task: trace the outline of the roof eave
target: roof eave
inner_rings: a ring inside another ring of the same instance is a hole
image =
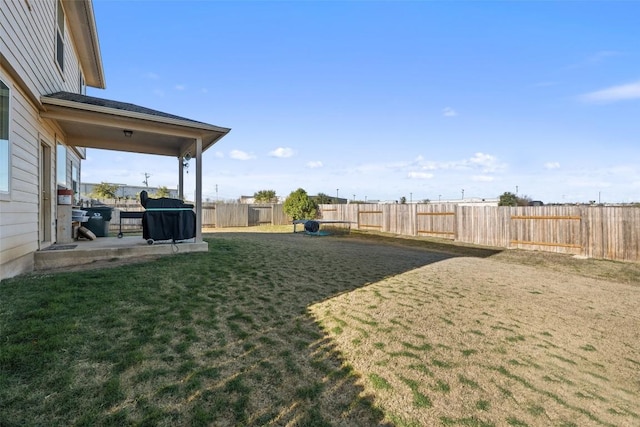
[[[99,43],[96,23],[91,0],[62,0],[68,22],[78,50],[79,59],[84,73],[85,83],[89,86],[102,89],[106,88],[106,84]]]
[[[228,133],[231,129],[203,123],[167,117],[153,115],[139,112],[130,111],[107,107],[94,105],[44,96],[41,96],[41,102],[46,112],[47,105],[56,106],[113,115],[117,116],[150,121],[171,125],[179,126],[192,129],[196,131],[213,132],[224,135]]]

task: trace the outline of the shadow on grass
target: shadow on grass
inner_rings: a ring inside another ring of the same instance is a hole
[[[312,304],[404,272],[454,256],[489,256],[497,251],[465,248],[462,254],[410,241],[399,243],[383,237],[368,238],[352,237],[320,238],[288,234],[217,233],[209,238],[209,253],[174,255],[154,261],[100,270],[19,277],[5,281],[0,288],[0,402],[0,425],[282,425],[315,426],[343,425],[362,426],[385,425],[383,413],[374,406],[373,396],[364,396],[360,380],[306,311]]]

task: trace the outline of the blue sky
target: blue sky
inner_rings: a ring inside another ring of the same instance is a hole
[[[232,1],[121,1],[93,0],[107,84],[107,90],[89,88],[86,94],[135,104],[232,129],[229,134],[204,154],[203,193],[205,198],[233,199],[269,188],[282,197],[301,187],[311,194],[323,193],[359,200],[447,200],[471,197],[497,197],[506,190],[547,202],[640,202],[640,2],[626,1],[385,1]],[[177,187],[177,159],[90,149],[82,170],[82,182],[114,182],[140,186],[147,172],[151,186]],[[194,193],[194,160],[185,184],[188,197]]]

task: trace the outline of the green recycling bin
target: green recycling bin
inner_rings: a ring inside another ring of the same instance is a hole
[[[111,220],[112,214],[113,209],[109,207],[92,207],[83,209],[87,211],[87,216],[89,217],[89,221],[85,225],[85,227],[95,234],[97,238],[98,237],[107,237],[109,230],[109,221]]]

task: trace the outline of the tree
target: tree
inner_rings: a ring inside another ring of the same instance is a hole
[[[509,192],[505,192],[500,196],[498,206],[528,206],[532,200],[529,196],[518,197],[516,194]]]
[[[277,200],[276,196],[276,192],[273,190],[261,190],[255,193],[254,194],[254,199],[256,203],[273,203]]]
[[[290,217],[295,220],[304,219],[312,219],[316,217],[317,211],[317,205],[308,195],[304,189],[299,188],[288,196],[284,203],[283,208],[284,212]]]
[[[115,199],[117,190],[119,186],[116,184],[111,184],[102,182],[99,184],[95,185],[92,191],[91,195],[97,198],[102,198]]]
[[[404,196],[403,195],[400,199],[400,203],[402,204],[406,204],[406,197]]]
[[[513,193],[509,192],[505,192],[499,197],[499,201],[498,206],[517,206],[517,196]]]
[[[324,193],[318,193],[317,197],[316,198],[316,202],[319,204],[331,204],[333,200],[333,198]]]
[[[517,197],[517,205],[520,206],[530,206],[531,202],[532,202],[532,198],[526,195],[525,195],[521,197]]]
[[[165,186],[160,186],[155,194],[155,197],[160,198],[165,197],[169,197],[170,193],[167,187]]]

